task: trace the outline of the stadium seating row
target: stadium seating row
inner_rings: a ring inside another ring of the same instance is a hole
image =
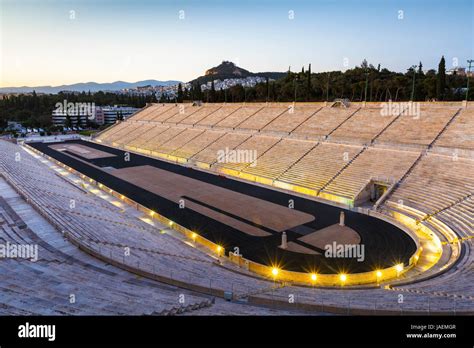
[[[209,127],[218,130],[250,130],[269,133],[278,133],[315,140],[330,138],[334,141],[356,143],[361,145],[368,144],[376,139],[377,143],[416,146],[428,146],[444,128],[449,124],[450,128],[439,142],[439,146],[460,147],[473,146],[469,141],[473,134],[474,127],[471,115],[473,109],[462,109],[456,106],[444,105],[417,104],[415,107],[401,103],[398,108],[387,108],[385,104],[366,107],[356,105],[346,108],[325,106],[321,103],[305,104],[271,105],[255,103],[242,105],[228,104],[208,104],[201,106],[193,106],[189,104],[152,104],[130,118],[124,123],[145,122],[155,124],[180,125],[188,127]],[[111,139],[118,139],[134,129],[128,127],[128,131],[117,129],[123,127],[117,126],[99,135],[99,139],[104,141],[115,134]],[[464,132],[462,139],[457,139],[456,134],[460,131]]]
[[[4,180],[0,178],[0,186],[2,194],[0,198],[0,243],[9,248],[36,248],[36,259],[17,257],[3,257],[0,261],[0,271],[2,275],[0,282],[0,311],[2,315],[58,314],[105,315],[128,315],[159,314],[163,311],[180,306],[179,295],[184,294],[185,301],[182,305],[193,305],[209,302],[209,298],[162,284],[158,287],[151,282],[136,282],[128,273],[104,264],[76,250],[71,253],[71,246],[62,239],[60,234],[29,206],[17,194]],[[20,211],[26,221],[15,212]]]

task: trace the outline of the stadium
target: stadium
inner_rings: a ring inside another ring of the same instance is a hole
[[[263,103],[151,103],[127,119],[89,137],[71,140],[0,142],[0,237],[4,244],[38,246],[37,260],[33,263],[19,257],[2,259],[3,289],[0,306],[4,314],[270,315],[347,314],[363,315],[412,314],[474,314],[473,266],[474,206],[474,105],[466,102],[413,102],[393,104],[338,101],[331,102]]]

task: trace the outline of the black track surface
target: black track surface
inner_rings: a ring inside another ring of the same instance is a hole
[[[87,159],[71,153],[67,154],[50,148],[51,143],[30,143],[31,146],[122,194],[212,241],[221,244],[227,251],[233,251],[236,246],[244,257],[257,262],[269,265],[277,264],[284,269],[305,272],[332,273],[346,272],[350,273],[370,271],[379,268],[389,267],[400,262],[407,264],[409,257],[417,250],[414,241],[400,229],[384,221],[362,214],[346,210],[346,225],[358,232],[365,249],[365,260],[361,262],[351,258],[326,258],[322,255],[307,255],[280,249],[281,237],[279,233],[266,229],[273,234],[265,237],[257,237],[249,235],[188,208],[180,209],[177,203],[159,196],[99,169],[89,165],[83,161],[102,167],[122,168],[148,165],[199,180],[204,182],[265,200],[287,207],[291,199],[294,203],[294,209],[308,213],[317,217],[313,221],[287,231],[288,242],[293,241],[305,234],[338,223],[341,208],[335,207],[299,197],[193,169],[131,153],[129,161],[125,161],[125,151],[98,144],[77,140],[66,143],[76,143],[117,155],[116,157],[93,159]]]

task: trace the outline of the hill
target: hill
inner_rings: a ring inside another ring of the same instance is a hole
[[[220,65],[211,68],[206,71],[204,75],[197,78],[189,82],[194,83],[205,84],[213,80],[222,80],[236,78],[245,78],[253,76],[265,77],[276,80],[285,76],[287,74],[284,72],[262,72],[254,73],[242,68],[236,66],[233,62],[227,61],[223,61]]]

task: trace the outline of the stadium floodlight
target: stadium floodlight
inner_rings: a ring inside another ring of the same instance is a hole
[[[272,270],[272,274],[275,278],[278,274],[279,272],[279,270],[277,267],[273,267]]]
[[[381,278],[382,276],[382,272],[379,270],[377,270],[376,273],[377,278]]]
[[[473,64],[474,60],[470,59],[468,61],[467,59],[468,67],[468,71],[466,75],[467,79],[466,97],[466,102],[468,101],[469,95],[469,78],[472,62]]]
[[[347,275],[345,274],[340,274],[339,278],[341,282],[345,282],[347,279]]]
[[[403,271],[404,267],[404,266],[401,262],[399,265],[398,263],[395,267],[396,271],[399,273]]]
[[[173,225],[173,221],[169,221],[169,223],[168,223],[170,227]]]
[[[218,254],[220,254],[222,250],[222,248],[219,244],[216,249]]]
[[[312,281],[316,281],[317,279],[317,274],[313,273],[311,275],[311,279]]]
[[[193,232],[191,235],[191,237],[194,241],[197,237],[197,234]]]
[[[154,211],[150,211],[150,215],[152,218],[155,214],[155,212]]]

